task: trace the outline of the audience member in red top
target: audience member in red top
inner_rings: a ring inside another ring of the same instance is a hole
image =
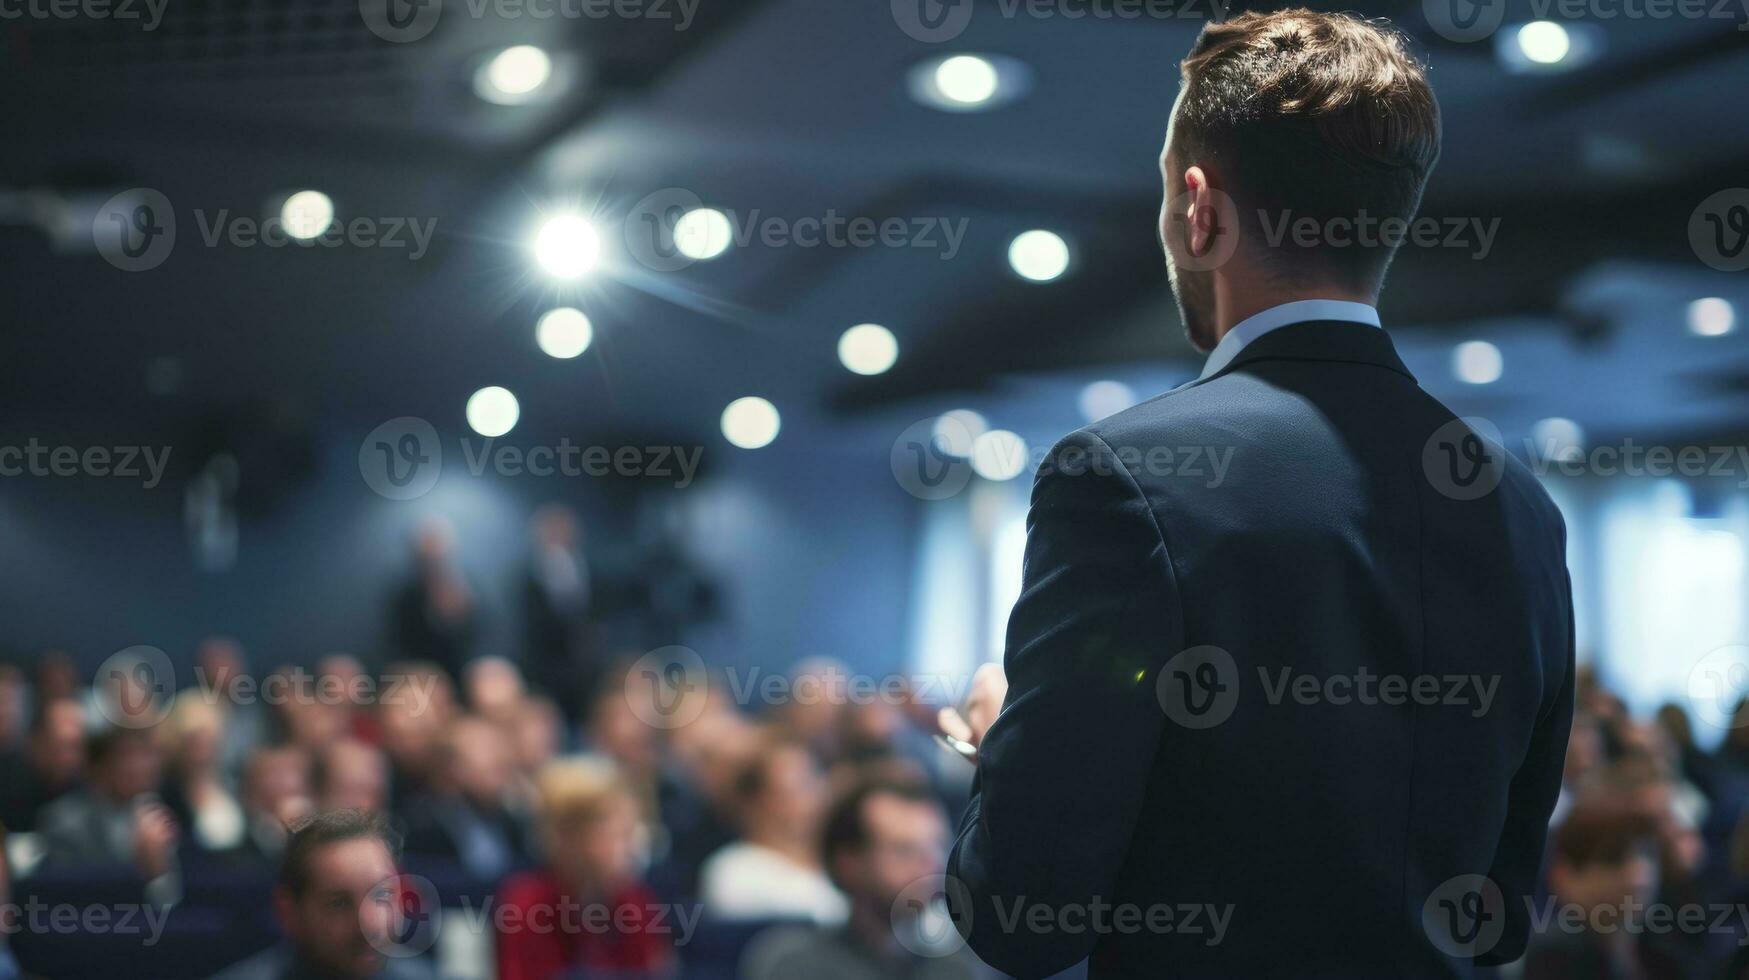
[[[499,890],[494,926],[499,980],[543,980],[580,974],[625,977],[668,976],[675,973],[673,918],[663,912],[654,893],[636,877],[635,866],[645,832],[634,793],[609,763],[572,759],[549,764],[537,777],[541,843],[547,858],[543,869],[510,877]]]

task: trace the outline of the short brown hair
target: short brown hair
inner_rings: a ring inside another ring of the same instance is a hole
[[[859,781],[834,800],[825,817],[821,836],[823,860],[830,878],[841,890],[845,885],[839,878],[836,864],[840,855],[863,850],[870,842],[871,834],[865,810],[870,799],[883,796],[891,796],[908,803],[925,804],[939,808],[940,804],[924,784],[913,780],[877,777]]]
[[[1243,216],[1260,212],[1279,222],[1286,215],[1318,219],[1412,219],[1440,150],[1440,111],[1421,64],[1409,54],[1400,33],[1358,16],[1297,8],[1268,13],[1244,13],[1230,21],[1206,25],[1182,65],[1182,92],[1174,123],[1174,154],[1180,166],[1199,165],[1216,172],[1216,187],[1229,195]],[[1292,235],[1282,237],[1282,249],[1295,249],[1291,261],[1277,264],[1286,278],[1305,270],[1375,288],[1382,279],[1393,249],[1360,246],[1295,248]],[[1243,220],[1242,236],[1263,228]]]
[[[301,896],[310,883],[310,868],[315,852],[328,845],[358,839],[373,839],[382,843],[393,859],[398,858],[401,841],[385,817],[356,809],[337,809],[317,813],[294,825],[284,848],[278,878],[279,884],[294,897]]]

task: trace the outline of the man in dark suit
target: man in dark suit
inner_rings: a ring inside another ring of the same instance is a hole
[[[991,964],[1020,977],[1045,976],[1089,956],[1090,977],[1456,977],[1521,956],[1530,928],[1528,905],[1558,789],[1573,700],[1573,639],[1563,520],[1528,470],[1421,389],[1381,328],[1374,306],[1394,246],[1388,221],[1367,245],[1358,223],[1412,219],[1439,148],[1439,111],[1422,72],[1397,37],[1355,17],[1298,11],[1244,15],[1205,28],[1187,60],[1162,163],[1168,201],[1160,222],[1175,294],[1193,344],[1212,353],[1200,379],[1066,437],[1042,464],[1033,490],[1022,594],[1009,620],[1005,670],[981,670],[964,713],[944,712],[943,726],[979,747],[976,787],[949,862],[945,894],[969,945]],[[1313,226],[1273,236],[1283,218]]]

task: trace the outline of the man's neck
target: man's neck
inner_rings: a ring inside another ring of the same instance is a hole
[[[1316,300],[1350,302],[1376,306],[1377,298],[1375,293],[1337,286],[1319,286],[1288,290],[1233,290],[1217,286],[1215,323],[1216,343],[1238,324],[1261,312],[1287,303]]]

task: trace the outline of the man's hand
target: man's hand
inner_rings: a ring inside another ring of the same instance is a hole
[[[965,703],[958,709],[950,707],[942,708],[938,714],[937,721],[943,733],[978,748],[1001,710],[1008,690],[1008,683],[1001,664],[987,662],[976,671]]]
[[[173,868],[179,831],[177,823],[170,810],[162,804],[154,802],[138,806],[134,816],[135,843],[134,848],[135,863],[143,877],[152,879],[169,872]]]

